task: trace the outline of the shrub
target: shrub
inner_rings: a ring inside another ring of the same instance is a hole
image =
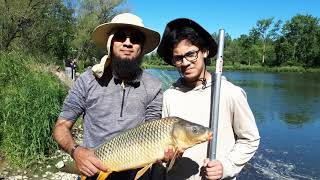
[[[57,79],[42,67],[34,62],[39,62],[39,57],[35,57],[23,54],[15,53],[2,53],[0,56],[0,82],[1,86],[0,97],[0,112],[1,116],[0,123],[0,142],[1,152],[10,163],[15,166],[21,166],[26,167],[31,164],[44,158],[58,148],[51,135],[53,127],[59,112],[62,103],[67,91],[66,87]]]

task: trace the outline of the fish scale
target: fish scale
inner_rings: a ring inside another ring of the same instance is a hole
[[[172,140],[170,131],[172,131],[172,124],[177,121],[174,119],[169,119],[164,123],[160,121],[155,121],[155,123],[145,123],[138,127],[124,133],[114,138],[100,146],[95,152],[98,158],[105,164],[114,171],[126,170],[135,167],[141,166],[141,163],[145,164],[147,159],[157,160],[158,157],[153,157],[156,153],[159,157],[164,153],[163,147],[164,149],[165,144],[172,144]],[[136,156],[137,152],[139,152],[139,156]],[[154,143],[159,142],[161,143]]]
[[[136,127],[120,134],[108,140],[97,148],[94,151],[97,158],[101,160],[104,165],[108,168],[108,172],[100,172],[98,179],[104,179],[111,173],[115,171],[117,172],[131,169],[142,168],[137,174],[135,178],[136,179],[142,176],[151,165],[164,157],[164,152],[169,148],[173,148],[175,152],[181,151],[185,150],[197,144],[207,141],[212,138],[212,133],[210,129],[201,125],[190,122],[177,117],[168,117],[160,119],[149,121],[139,125]],[[171,161],[169,168],[174,164],[174,160],[177,154],[175,153],[175,155]]]

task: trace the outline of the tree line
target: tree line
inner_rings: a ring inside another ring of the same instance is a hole
[[[306,68],[320,68],[320,27],[319,18],[308,15],[304,15],[298,14],[287,21],[283,22],[274,18],[263,19],[257,21],[256,26],[250,29],[249,34],[243,34],[238,38],[232,39],[230,35],[226,32],[225,39],[224,63],[228,65],[239,66],[239,65],[276,67],[281,66],[300,66]],[[163,61],[155,54],[153,54],[146,58],[147,64],[160,65],[165,65]],[[218,34],[213,32],[212,36],[217,40],[218,38]]]
[[[95,46],[91,39],[90,35],[94,27],[104,22],[108,22],[118,13],[131,11],[124,4],[124,0],[20,0],[1,0],[0,7],[0,29],[1,27],[0,38],[1,43],[0,48],[1,51],[21,50],[33,53],[36,52],[50,54],[57,57],[62,60],[71,56],[83,62],[87,66],[97,63],[98,59],[103,55],[105,50],[99,49]],[[255,26],[251,28],[248,34],[244,34],[237,38],[233,38],[227,33],[225,37],[225,50],[224,54],[225,64],[236,66],[242,65],[255,66],[267,66],[271,67],[286,66],[300,66],[306,68],[320,67],[320,27],[319,18],[309,15],[298,14],[287,21],[277,20],[274,18],[270,18],[258,20]],[[167,65],[154,53],[145,57],[145,63],[152,65]],[[217,39],[217,33],[213,33],[212,36]]]
[[[120,6],[126,1],[122,0],[35,0],[0,0],[0,51],[24,51],[30,53],[43,53],[52,55],[62,60],[71,56],[80,60],[85,60],[92,61],[96,57],[102,54],[104,50],[97,49],[92,41],[90,35],[94,27],[102,23],[111,21],[112,17],[119,13],[129,11],[125,7]]]

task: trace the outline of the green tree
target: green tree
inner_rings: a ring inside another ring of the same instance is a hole
[[[253,39],[256,45],[257,45],[256,50],[262,49],[260,51],[262,58],[261,64],[265,64],[265,62],[266,56],[268,51],[274,47],[273,45],[273,41],[275,41],[279,36],[278,32],[280,28],[281,22],[280,20],[276,22],[274,22],[274,18],[268,18],[270,19],[266,19],[258,20],[255,27],[251,29],[249,34]]]
[[[42,16],[38,24],[37,24],[24,35],[25,42],[25,46],[28,46],[33,49],[39,49],[43,52],[47,53],[47,52],[51,53],[56,56],[60,59],[65,59],[71,52],[71,42],[74,37],[74,26],[74,20],[72,16],[72,10],[65,7],[63,3],[59,0],[53,0],[47,7],[43,12]],[[28,39],[34,40],[29,42]]]
[[[250,36],[246,35],[241,35],[236,41],[237,46],[240,47],[239,50],[239,55],[238,53],[239,60],[241,64],[249,65],[249,66],[256,63],[256,60],[258,56],[256,48],[254,45],[253,39]]]
[[[233,44],[231,36],[228,32],[225,32],[224,45],[224,63],[227,64],[234,64],[236,59],[232,58],[232,52],[233,48],[232,44]],[[214,38],[217,43],[219,43],[219,37],[218,33],[214,32],[211,36]],[[216,59],[211,59],[211,65],[216,65],[212,62],[215,62]]]
[[[161,59],[163,58],[160,58],[156,52],[151,52],[151,53],[144,56],[143,63],[149,65],[155,65],[159,66],[163,65],[167,65],[169,64],[165,63],[166,62]]]
[[[226,44],[224,55],[224,64],[229,65],[235,65],[240,64],[241,59],[242,52],[242,48],[237,40],[233,40],[232,42],[227,45]]]
[[[283,64],[287,61],[294,65],[300,65],[306,67],[319,66],[320,50],[320,42],[319,38],[320,30],[319,19],[310,15],[295,15],[291,20],[286,22],[282,30],[283,37],[278,41],[277,48],[277,57]]]
[[[45,8],[48,3],[48,0],[41,1],[23,0],[22,1],[16,0],[1,0],[0,7],[1,17],[0,15],[1,21],[1,50],[8,50],[13,41],[17,38],[29,28],[33,26],[41,16],[41,11]]]
[[[0,49],[3,50],[13,50],[15,49],[35,52],[35,51],[47,53],[51,53],[61,58],[67,55],[70,48],[70,42],[73,36],[72,28],[73,22],[71,10],[65,7],[62,0],[9,0],[11,1],[1,0],[0,7],[0,12],[2,13],[0,21],[1,32],[0,37],[1,44]]]

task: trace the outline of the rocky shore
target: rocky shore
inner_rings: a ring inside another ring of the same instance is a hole
[[[62,169],[66,163],[73,161],[70,155],[61,150],[57,150],[53,155],[49,157],[43,162],[39,162],[27,169],[21,169],[11,168],[0,156],[0,180],[76,180],[78,177],[78,175],[64,172],[62,172]],[[81,123],[77,123],[72,130],[72,133],[77,143],[81,144],[83,136],[82,137],[83,129]]]

